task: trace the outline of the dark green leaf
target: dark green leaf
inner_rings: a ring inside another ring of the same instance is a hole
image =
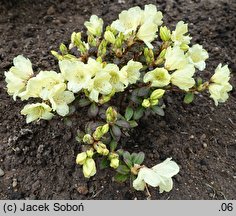
[[[97,116],[99,110],[97,105],[94,103],[92,103],[89,108],[88,111],[88,115],[89,117],[93,117]]]
[[[141,97],[147,96],[149,92],[149,88],[145,87],[141,87],[143,88],[138,89],[138,91],[137,95]]]
[[[134,112],[132,108],[131,107],[127,107],[125,113],[125,118],[128,122],[132,117]]]
[[[79,100],[78,103],[79,108],[80,107],[84,107],[90,104],[92,102],[90,100],[86,98],[83,98]]]
[[[115,181],[120,182],[124,182],[128,179],[129,175],[125,175],[118,173],[114,176]]]
[[[116,170],[117,172],[121,174],[126,175],[130,173],[130,169],[125,165],[120,165]]]
[[[142,107],[140,107],[136,110],[135,111],[133,117],[134,120],[138,120],[143,116],[144,112],[144,108]]]
[[[115,124],[120,127],[125,128],[130,128],[131,127],[129,123],[130,122],[128,122],[125,120],[118,120],[118,122],[117,120]]]
[[[130,153],[128,151],[124,151],[123,154],[123,158],[126,159],[131,160],[132,159]]]
[[[164,111],[161,107],[157,106],[153,106],[152,109],[154,113],[160,115],[160,116],[164,116],[165,115]]]
[[[108,167],[109,167],[110,161],[106,158],[105,157],[101,160],[100,165],[100,169],[104,169]]]
[[[113,151],[111,152],[115,151],[116,148],[118,143],[114,140],[113,139],[110,143],[110,151]]]
[[[121,136],[121,131],[119,127],[115,125],[113,125],[111,129],[113,137],[117,142],[120,138]]]
[[[141,152],[136,155],[135,156],[132,161],[134,164],[142,164],[144,160],[145,156],[146,155],[142,152]]]
[[[124,150],[122,149],[120,149],[115,152],[119,154],[119,156],[123,156]]]
[[[190,92],[186,94],[184,98],[184,103],[189,104],[194,100],[194,94]]]

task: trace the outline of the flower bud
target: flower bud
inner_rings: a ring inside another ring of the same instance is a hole
[[[76,158],[76,163],[82,165],[83,165],[87,157],[87,156],[86,152],[81,152],[83,153],[79,153]]]
[[[171,33],[169,29],[165,26],[161,27],[160,28],[160,36],[163,41],[169,41],[171,38]]]
[[[144,99],[142,103],[142,106],[146,108],[150,107],[151,104],[150,103],[149,99]]]
[[[119,164],[119,159],[117,158],[113,158],[115,159],[111,159],[110,163],[110,167],[114,168],[114,169],[118,168]]]
[[[66,46],[64,45],[66,44],[61,43],[59,48],[62,55],[66,55],[68,52],[68,50]]]
[[[94,141],[93,137],[89,134],[85,134],[83,138],[83,142],[89,144],[93,144],[94,142]]]
[[[108,109],[106,111],[106,121],[109,123],[114,123],[117,119],[117,114],[116,110],[112,107],[108,107]]]
[[[96,46],[96,41],[93,35],[88,35],[88,43],[92,46]]]
[[[165,90],[161,89],[157,89],[155,90],[154,90],[150,96],[150,99],[153,100],[159,99],[162,98],[163,94],[164,96]]]
[[[114,44],[116,39],[115,38],[114,34],[110,31],[106,31],[104,34],[104,38],[109,42],[112,44]]]
[[[166,49],[163,49],[159,55],[160,58],[164,58],[166,53]]]
[[[84,164],[83,165],[83,173],[86,178],[90,178],[90,177],[95,175],[96,173],[96,166],[95,161],[91,158],[87,158]]]
[[[98,154],[104,155],[108,155],[109,154],[109,150],[107,148],[105,144],[99,141],[100,142],[96,143],[94,147]]]
[[[92,158],[94,153],[94,150],[92,148],[86,151],[87,157]]]
[[[157,99],[153,99],[155,100],[150,100],[151,107],[152,106],[154,106],[158,104],[159,102],[159,100]]]
[[[180,47],[183,51],[187,51],[189,48],[190,47],[186,44],[182,43],[180,46]]]
[[[106,125],[103,125],[101,130],[103,134],[103,135],[107,133],[109,130],[109,124],[104,124]]]

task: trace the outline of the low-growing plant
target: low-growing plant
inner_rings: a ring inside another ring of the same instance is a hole
[[[184,94],[183,101],[188,104],[192,102],[195,96],[208,91],[216,106],[228,99],[228,93],[233,87],[229,84],[230,72],[227,65],[218,64],[213,76],[206,80],[200,76],[206,66],[205,61],[209,57],[207,51],[199,44],[190,45],[191,38],[188,32],[188,25],[182,21],[178,22],[174,30],[169,29],[162,21],[163,15],[154,5],[145,5],[143,10],[139,7],[134,7],[121,12],[118,19],[112,22],[112,24],[105,27],[102,19],[93,14],[84,24],[88,32],[72,32],[70,45],[61,44],[58,51],[50,51],[59,61],[60,74],[54,71],[42,71],[34,73],[30,60],[20,55],[13,59],[14,66],[9,71],[5,72],[8,94],[13,96],[14,101],[18,97],[22,100],[27,100],[35,97],[39,102],[27,105],[22,109],[21,114],[26,116],[27,123],[41,119],[50,120],[56,114],[64,117],[70,113],[70,104],[77,103],[83,109],[87,108],[88,117],[92,120],[85,124],[84,130],[79,129],[76,139],[82,146],[82,152],[77,155],[76,163],[82,166],[84,177],[89,178],[96,174],[96,161],[100,161],[100,168],[111,167],[116,170],[115,180],[123,182],[129,179],[136,190],[146,190],[148,185],[159,188],[160,192],[169,192],[173,186],[172,177],[179,172],[179,166],[168,157],[164,162],[149,168],[143,164],[145,156],[143,152],[135,153],[130,153],[124,150],[120,143],[122,137],[127,136],[130,129],[138,126],[139,119],[145,115],[156,115],[164,116],[164,105],[163,97],[170,92],[178,92]],[[140,146],[140,151],[144,147]]]

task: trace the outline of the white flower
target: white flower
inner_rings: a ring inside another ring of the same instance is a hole
[[[90,21],[88,22],[87,20],[84,24],[88,30],[89,33],[96,36],[100,37],[102,33],[103,27],[103,20],[100,18],[97,17],[99,16],[93,15],[90,17]]]
[[[113,28],[120,32],[123,32],[125,36],[126,35],[131,34],[129,33],[135,32],[140,24],[140,22],[142,18],[142,10],[139,8],[141,7],[135,6],[137,7],[133,7],[128,10],[126,10],[122,11],[119,15],[119,19],[113,22],[111,26]]]
[[[11,69],[7,72],[5,72],[5,76],[6,76],[5,80],[7,83],[7,91],[9,95],[13,95],[13,99],[15,100],[18,95],[25,90],[25,87],[27,82],[33,75],[32,65],[29,59],[24,58],[22,55],[18,55],[20,56],[15,57],[13,61],[14,66],[10,68]]]
[[[189,64],[182,69],[180,69],[176,71],[172,74],[171,75],[171,83],[177,86],[181,89],[187,91],[192,87],[195,85],[195,80],[191,77],[194,75],[195,71],[195,69],[193,65]]]
[[[76,61],[63,60],[59,62],[59,66],[64,78],[68,81],[67,85],[68,89],[69,90],[75,93],[79,92],[82,88],[86,89],[89,82],[91,78],[91,74],[88,72],[87,68],[83,62],[77,61]]]
[[[49,100],[50,101],[52,105],[52,109],[58,113],[58,114],[62,116],[66,116],[69,112],[69,108],[68,104],[72,102],[75,98],[73,93],[69,91],[65,91],[66,89],[66,84],[64,83],[60,84],[59,84],[53,87],[48,96]]]
[[[44,103],[38,103],[34,104],[29,104],[25,106],[21,112],[22,115],[27,115],[26,122],[29,123],[38,119],[41,119],[50,120],[54,115],[51,113],[52,109],[51,107]]]
[[[201,71],[205,69],[206,65],[205,60],[210,57],[209,56],[207,52],[201,45],[197,44],[195,45],[194,45],[190,48],[189,49],[187,53],[186,54],[187,58],[188,57],[190,63],[191,63],[197,68]]]
[[[140,72],[139,72],[142,67],[143,67],[141,63],[140,62],[136,62],[136,61],[131,60],[121,69],[121,73],[126,77],[125,83],[126,87],[128,84],[133,84],[137,82],[137,81],[140,77]]]
[[[152,87],[162,87],[168,85],[170,82],[171,77],[167,70],[164,68],[157,68],[151,71],[146,73],[144,76],[143,80],[145,83],[150,82]]]
[[[174,30],[172,33],[171,38],[175,45],[179,45],[180,46],[182,44],[189,44],[191,39],[191,37],[187,35],[188,36],[184,35],[188,32],[188,24],[186,24],[182,21],[179,21],[176,26],[175,32]]]
[[[227,83],[230,79],[230,72],[228,66],[229,65],[226,65],[222,67],[222,64],[220,63],[215,70],[215,74],[211,77],[211,81],[218,84],[222,84]]]
[[[164,191],[168,192],[172,189],[173,185],[172,177],[178,173],[179,171],[179,167],[173,160],[172,162],[170,157],[163,162],[155,166],[150,169],[146,167],[141,168],[139,171],[138,176],[133,182],[133,187],[137,190],[142,190],[142,192],[145,188],[146,183],[147,184],[153,187],[158,187],[159,185],[160,194]]]
[[[225,85],[216,84],[212,83],[214,84],[210,84],[209,87],[210,96],[214,101],[216,106],[218,106],[219,101],[221,103],[225,102],[228,98],[229,97],[228,92],[232,90],[232,86],[228,83],[223,84]]]
[[[185,55],[183,50],[181,50],[179,46],[175,46],[172,48],[173,47],[168,47],[166,51],[165,58],[165,68],[168,70],[172,70],[184,68],[188,63],[188,61]]]

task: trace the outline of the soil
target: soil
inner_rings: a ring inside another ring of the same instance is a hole
[[[202,44],[208,51],[210,55],[205,73],[206,77],[213,73],[214,69],[220,62],[229,64],[231,71],[236,72],[235,58],[236,54],[236,0],[159,0],[153,1],[141,0],[124,1],[106,0],[99,1],[93,0],[70,0],[66,1],[58,0],[35,1],[31,0],[11,1],[0,0],[0,7],[0,168],[6,174],[0,178],[0,199],[146,199],[148,195],[144,192],[138,192],[132,189],[129,182],[122,184],[113,181],[114,172],[110,169],[98,170],[97,174],[91,179],[85,179],[82,174],[81,167],[75,164],[75,156],[81,149],[80,144],[75,140],[76,130],[84,127],[86,112],[82,110],[70,121],[65,122],[60,118],[55,118],[49,122],[41,121],[36,123],[26,124],[24,117],[19,114],[25,102],[15,101],[6,93],[6,84],[4,80],[4,72],[10,68],[14,57],[21,54],[29,58],[33,63],[35,71],[53,69],[58,71],[57,62],[50,54],[51,49],[57,50],[61,42],[68,44],[72,31],[81,31],[84,21],[89,19],[90,15],[95,14],[102,17],[106,24],[115,19],[121,10],[137,5],[142,6],[149,3],[153,3],[163,12],[166,25],[173,28],[180,19],[189,23],[189,30],[193,38],[192,42]],[[174,189],[168,193],[159,194],[158,190],[150,188],[151,199],[236,199],[236,193],[236,92],[234,87],[227,102],[216,107],[212,101],[203,96],[197,97],[193,104],[189,105],[184,104],[182,95],[171,94],[166,99],[165,117],[156,116],[142,120],[137,128],[131,132],[131,136],[127,139],[125,149],[132,151],[144,150],[146,157],[145,164],[152,166],[162,161],[168,157],[172,157],[181,167],[180,173],[174,177]],[[236,86],[236,78],[232,72],[231,85]]]

